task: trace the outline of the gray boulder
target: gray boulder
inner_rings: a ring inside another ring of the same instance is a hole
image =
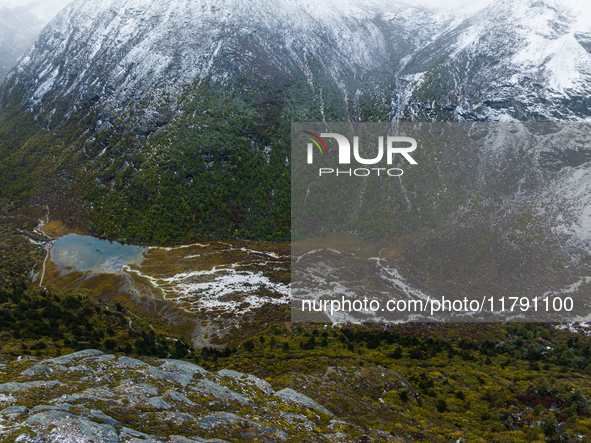
[[[205,429],[213,429],[220,426],[224,427],[234,423],[241,422],[245,423],[249,426],[258,430],[262,434],[273,434],[282,441],[288,438],[287,434],[278,428],[262,425],[242,418],[232,413],[220,412],[212,415],[202,417],[196,420],[197,425]]]
[[[58,411],[44,411],[36,414],[28,418],[24,423],[34,428],[47,428],[52,427],[51,432],[45,431],[43,433],[45,441],[53,443],[83,443],[87,442],[114,443],[120,443],[120,439],[115,428],[108,424],[102,424],[96,423],[84,417],[77,416],[68,412]]]
[[[93,375],[93,370],[89,367],[85,365],[79,365],[75,366],[71,367],[70,366],[69,371],[75,372],[73,371],[84,373],[89,375]]]
[[[224,386],[218,384],[207,379],[203,379],[198,382],[195,387],[191,388],[202,395],[209,395],[220,400],[227,401],[237,401],[243,404],[247,404],[251,402],[247,397],[235,392]]]
[[[164,395],[165,397],[169,397],[170,399],[174,401],[181,402],[191,405],[196,405],[196,403],[192,401],[187,397],[183,394],[171,389],[167,391],[166,391]]]
[[[233,423],[238,422],[244,420],[235,414],[231,413],[223,412],[219,412],[212,415],[202,417],[196,420],[197,425],[205,429],[212,429],[219,426],[226,426]]]
[[[29,408],[28,408],[24,406],[10,406],[1,411],[0,410],[0,415],[4,414],[9,415],[19,415],[26,414],[29,412]]]
[[[122,423],[117,420],[112,418],[104,413],[103,411],[95,409],[91,409],[90,414],[94,417],[99,419],[103,421],[103,422],[112,426],[123,426]]]
[[[95,395],[98,397],[103,400],[107,400],[115,396],[115,394],[109,390],[103,387],[99,387],[97,388],[89,388],[82,392],[85,394],[91,395]]]
[[[80,358],[93,357],[97,357],[103,355],[104,353],[100,351],[93,349],[87,349],[70,354],[59,357],[54,358],[46,361],[46,363],[51,364],[65,364],[70,362],[75,359]]]
[[[130,441],[126,439],[137,438],[148,439],[154,437],[149,435],[133,429],[131,428],[126,427],[122,427],[119,431],[120,438],[125,439],[125,441]],[[146,440],[141,440],[144,441]]]
[[[95,395],[87,393],[81,392],[83,393],[65,394],[56,398],[50,400],[50,403],[55,403],[59,404],[68,403],[75,403],[80,400],[85,400],[96,401],[103,400]]]
[[[305,424],[306,426],[313,427],[314,425],[307,417],[300,414],[296,414],[287,412],[281,412],[281,417],[285,419],[287,422],[295,424]]]
[[[192,374],[199,373],[203,375],[211,374],[207,370],[195,364],[188,362],[180,360],[167,359],[163,359],[164,363],[160,368],[161,370],[168,371],[176,371],[189,374],[188,373]]]
[[[223,370],[218,371],[218,375],[225,377],[229,377],[237,380],[243,383],[249,384],[253,385],[257,387],[266,395],[273,395],[274,391],[271,385],[266,381],[252,375],[230,370],[223,369]]]
[[[64,411],[68,411],[70,407],[74,406],[73,405],[68,403],[61,403],[55,406],[45,405],[38,405],[31,409],[30,412],[32,414],[43,411],[50,411],[48,410],[55,411],[61,410]]]
[[[44,375],[48,377],[53,373],[53,370],[46,364],[40,364],[32,367],[22,372],[21,371],[21,375],[29,376],[33,376]]]
[[[146,363],[140,360],[133,358],[125,356],[123,356],[118,359],[118,363],[124,367],[133,368],[134,368],[146,367],[151,366]]]
[[[158,395],[160,391],[157,387],[148,384],[142,383],[136,385],[138,389],[140,389],[148,395],[153,396]]]
[[[282,390],[275,393],[275,397],[276,396],[298,403],[307,407],[311,409],[317,409],[329,415],[333,416],[333,414],[325,408],[309,397],[303,394],[297,392],[289,388],[286,388]]]
[[[153,407],[157,409],[169,409],[172,407],[161,398],[158,397],[154,397],[156,398],[151,398],[148,403]]]
[[[92,359],[96,359],[97,362],[103,362],[112,360],[116,358],[116,356],[112,354],[107,354],[97,357],[91,357]],[[86,360],[85,358],[84,360]]]
[[[201,367],[188,362],[175,360],[162,360],[166,362],[158,368],[154,367],[149,367],[148,372],[152,375],[163,380],[171,380],[181,384],[184,388],[192,379],[195,374],[206,375],[210,373]]]
[[[0,384],[0,392],[16,392],[21,391],[26,389],[41,388],[52,388],[52,387],[60,384],[60,382],[55,380],[48,381],[37,381],[18,383],[20,382],[12,382]]]

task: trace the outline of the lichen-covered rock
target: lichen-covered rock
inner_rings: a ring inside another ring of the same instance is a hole
[[[230,370],[221,370],[216,375],[190,362],[152,359],[141,360],[124,356],[118,357],[91,350],[37,362],[32,368],[27,360],[9,364],[12,376],[3,378],[6,383],[0,385],[0,390],[10,394],[0,394],[0,440],[17,441],[21,443],[177,443],[278,442],[287,440],[295,433],[299,441],[322,442],[333,440],[342,434],[354,438],[343,433],[344,422],[328,421],[326,416],[312,413],[314,409],[330,414],[326,409],[312,399],[291,389],[283,389],[274,395],[271,384],[254,376]],[[29,377],[40,377],[48,379],[28,381]]]
[[[59,410],[64,411],[68,411],[74,405],[67,403],[60,403],[55,406],[49,405],[38,405],[31,409],[30,412],[32,414],[43,411],[57,411]]]
[[[102,362],[109,361],[116,358],[116,356],[112,354],[106,354],[96,357],[87,357],[90,358],[96,358],[97,363],[98,362]]]
[[[174,390],[170,389],[170,390],[166,391],[164,397],[168,397],[172,400],[174,401],[183,402],[190,405],[196,405],[196,403],[192,401],[187,397],[181,393],[178,392]]]
[[[155,397],[157,398],[152,398],[148,401],[149,405],[157,409],[169,409],[172,407],[161,398]]]
[[[53,370],[46,364],[40,364],[32,367],[22,372],[21,374],[27,376],[36,376],[41,375],[50,376],[53,372]]]
[[[225,369],[218,371],[218,375],[225,377],[229,377],[237,380],[242,383],[251,384],[259,388],[264,394],[269,395],[273,395],[274,391],[271,385],[266,381],[252,375],[230,370]]]
[[[226,387],[214,382],[210,380],[205,379],[199,381],[193,389],[197,392],[203,395],[208,395],[220,400],[227,401],[237,401],[243,404],[247,404],[251,401],[244,396],[233,391]]]
[[[158,368],[152,367],[148,369],[149,373],[158,378],[168,380],[173,380],[185,387],[192,380],[194,375],[197,374],[206,375],[210,373],[204,369],[194,364],[187,362],[175,360],[163,360],[166,362]]]
[[[210,374],[208,371],[201,367],[192,363],[179,360],[166,359],[162,360],[165,362],[160,368],[161,370],[170,371],[177,371],[184,374],[193,376],[191,375],[198,373],[205,375]]]
[[[116,429],[112,425],[97,423],[84,417],[61,411],[46,411],[34,415],[28,418],[24,423],[39,432],[43,434],[45,441],[53,443],[78,443],[94,441],[104,443],[120,443],[120,439]]]
[[[129,441],[130,439],[137,438],[148,439],[152,437],[149,434],[143,433],[127,427],[121,427],[123,428],[119,429],[119,434],[123,442],[124,441]]]
[[[84,399],[88,400],[97,401],[105,400],[107,401],[115,395],[112,392],[106,389],[102,388],[89,388],[82,392],[70,394],[65,394],[60,397],[50,400],[50,403],[66,403],[70,402],[74,403],[78,400]]]
[[[50,388],[60,384],[60,382],[55,380],[51,380],[49,381],[37,381],[18,383],[20,382],[12,382],[0,384],[0,392],[15,392],[22,391],[27,389],[42,388]]]
[[[93,349],[87,349],[89,350],[84,350],[52,359],[46,361],[47,364],[65,364],[70,362],[75,359],[91,357],[95,357],[103,355],[103,352]]]
[[[286,388],[282,390],[275,393],[275,396],[281,397],[300,404],[312,409],[317,409],[327,414],[332,416],[333,414],[325,408],[309,397],[293,390],[289,388]]]
[[[156,387],[146,383],[137,383],[130,379],[122,380],[116,390],[119,393],[123,393],[132,395],[138,397],[149,397],[158,395],[161,391]]]
[[[151,365],[148,365],[148,364],[137,359],[125,356],[123,356],[118,359],[118,363],[123,366],[126,367],[132,368],[147,367]]]
[[[70,366],[69,371],[74,371],[81,372],[92,376],[93,372],[91,368],[85,365],[76,365],[78,366],[71,367]]]
[[[11,414],[19,415],[26,414],[30,411],[27,407],[23,406],[11,406],[7,408],[6,408],[1,411],[0,410],[0,415],[4,414],[9,415],[13,415]]]
[[[94,417],[99,419],[103,421],[103,422],[112,426],[123,426],[121,422],[110,417],[103,412],[103,411],[95,409],[91,409],[90,414]]]
[[[137,385],[138,388],[142,390],[146,393],[146,395],[154,396],[158,395],[161,391],[156,387],[145,383],[141,383]]]
[[[208,429],[214,428],[218,426],[226,426],[233,423],[238,422],[242,420],[237,414],[221,412],[213,415],[205,416],[197,419],[198,426]]]

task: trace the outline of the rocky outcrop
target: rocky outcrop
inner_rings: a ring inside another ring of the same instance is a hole
[[[208,442],[356,441],[357,428],[337,419],[329,410],[311,398],[288,388],[275,392],[271,384],[254,376],[230,370],[221,370],[216,375],[190,362],[166,359],[144,360],[106,354],[93,350],[86,350],[64,356],[37,362],[33,359],[11,362],[3,366],[11,368],[10,378],[0,385],[0,391],[7,393],[0,397],[0,440],[8,437],[10,441],[38,443],[42,442],[69,443],[91,442],[112,443],[166,442],[175,443]],[[348,436],[346,429],[355,431]],[[380,442],[389,440],[382,435]]]
[[[277,396],[290,400],[298,404],[303,405],[308,408],[320,410],[326,414],[332,415],[328,410],[310,398],[293,390],[289,388],[286,388],[276,393],[276,397]]]

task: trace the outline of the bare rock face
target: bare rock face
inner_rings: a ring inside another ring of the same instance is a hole
[[[317,409],[327,414],[332,415],[328,410],[307,396],[299,393],[289,388],[286,388],[277,392],[275,395],[292,401],[298,404],[300,404],[313,409]]]
[[[358,429],[339,420],[327,409],[313,399],[288,388],[274,394],[271,384],[254,376],[224,369],[215,375],[190,362],[166,359],[144,361],[124,356],[119,357],[94,350],[86,350],[57,358],[33,362],[28,360],[11,363],[22,366],[22,370],[17,369],[12,380],[0,385],[0,390],[6,394],[0,398],[0,439],[11,437],[10,441],[39,443],[43,442],[68,443],[92,442],[111,443],[167,442],[174,443],[243,441],[285,441],[298,434],[299,441],[326,441],[337,437],[341,441],[356,441],[343,432],[346,426],[358,433]]]

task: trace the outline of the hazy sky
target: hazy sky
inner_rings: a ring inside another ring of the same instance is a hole
[[[2,4],[10,8],[20,6],[25,6],[33,4],[44,4],[49,6],[53,9],[57,9],[57,10],[61,9],[67,5],[71,0],[42,0],[44,1],[36,0],[0,0],[0,4]]]
[[[478,6],[484,6],[487,4],[492,2],[494,0],[417,0],[413,0],[412,4],[422,4],[426,6],[438,9],[454,9],[468,7],[471,9]],[[36,3],[45,5],[49,7],[49,9],[58,10],[66,6],[71,0],[0,0],[0,3],[8,7],[23,6]],[[97,1],[95,0],[87,0],[90,2]],[[156,1],[163,1],[161,0],[153,0]]]
[[[30,13],[37,17],[39,21],[38,23],[30,23],[30,26],[37,27],[39,24],[44,25],[48,22],[62,9],[72,0],[0,0],[0,9],[6,7],[9,9],[24,7],[27,13]]]
[[[495,0],[428,0],[416,0],[412,3],[421,4],[430,8],[439,9],[451,9],[468,8],[472,9],[479,8],[483,7],[493,2]]]

